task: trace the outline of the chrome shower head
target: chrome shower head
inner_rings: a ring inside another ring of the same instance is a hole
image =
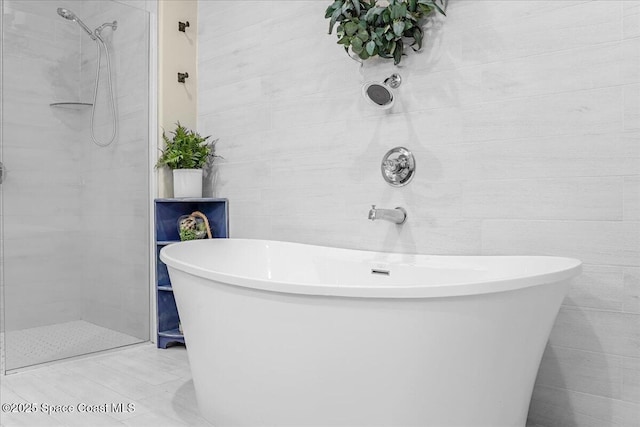
[[[93,40],[96,40],[96,36],[92,32],[77,16],[75,13],[68,9],[64,8],[58,8],[57,13],[62,17],[68,20],[74,21],[84,29],[89,35]]]
[[[73,12],[67,9],[63,8],[58,8],[57,11],[58,14],[64,18],[70,20],[75,20],[76,16]]]
[[[364,97],[370,104],[383,109],[387,109],[392,107],[395,101],[392,89],[397,89],[400,85],[402,80],[400,74],[392,74],[391,76],[384,80],[384,82],[369,82],[364,85],[362,91]]]

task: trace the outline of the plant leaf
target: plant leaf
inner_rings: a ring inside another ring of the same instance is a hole
[[[423,33],[420,27],[415,27],[413,30],[413,37],[415,41],[418,46],[418,50],[421,49],[423,40]]]
[[[395,49],[393,53],[394,61],[394,65],[397,65],[401,60],[402,55],[403,51],[403,44],[402,40],[398,40],[395,44]]]
[[[369,35],[366,29],[360,29],[357,34],[357,37],[363,41],[364,42],[368,40],[369,40]]]
[[[339,44],[345,45],[347,46],[351,44],[351,37],[345,36],[336,42]]]
[[[367,53],[371,56],[373,56],[376,49],[376,44],[374,40],[370,41],[366,44],[366,49]]]
[[[405,28],[405,22],[403,21],[394,21],[393,26],[393,32],[394,32],[396,36],[402,36],[403,33]]]
[[[355,23],[351,21],[344,23],[344,27],[346,35],[351,36],[353,36],[358,30],[358,25]]]
[[[327,8],[325,14],[325,18],[327,18],[331,17],[335,10],[341,8],[343,3],[343,0],[336,0],[334,3]]]
[[[355,17],[356,16],[360,16],[361,12],[360,5],[360,0],[352,0],[352,2],[354,9],[356,13]]]
[[[353,52],[359,55],[363,50],[363,44],[362,40],[356,37],[352,39],[351,49],[352,47]]]
[[[341,14],[341,10],[342,9],[338,8],[332,14],[329,26],[329,34],[331,34],[334,26],[338,18]]]

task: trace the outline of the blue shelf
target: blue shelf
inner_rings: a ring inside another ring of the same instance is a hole
[[[159,336],[170,338],[182,338],[184,334],[180,333],[179,329],[173,329],[171,330],[163,331],[159,332]]]
[[[157,327],[158,331],[157,338],[157,346],[162,349],[172,344],[185,344],[184,337],[179,331],[180,320],[167,267],[159,258],[160,249],[168,245],[180,241],[177,224],[178,218],[183,215],[188,215],[197,210],[207,216],[211,229],[214,238],[229,238],[228,209],[228,200],[224,198],[161,198],[155,200],[155,237],[156,249]]]

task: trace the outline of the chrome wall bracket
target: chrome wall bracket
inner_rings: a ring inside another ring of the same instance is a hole
[[[382,175],[386,182],[393,186],[403,186],[408,184],[414,176],[415,170],[415,159],[412,153],[407,149],[403,147],[395,147],[387,152],[384,156],[381,165],[381,169]]]

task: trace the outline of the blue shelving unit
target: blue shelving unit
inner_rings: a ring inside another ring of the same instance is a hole
[[[158,329],[157,342],[158,348],[165,348],[171,344],[180,343],[184,344],[184,337],[179,330],[179,317],[168,272],[167,267],[159,258],[160,251],[164,246],[180,241],[177,224],[178,218],[183,215],[187,215],[198,210],[207,216],[212,232],[213,238],[229,238],[228,209],[228,200],[224,198],[160,198],[155,200],[155,232],[156,254],[156,278],[157,324]]]

